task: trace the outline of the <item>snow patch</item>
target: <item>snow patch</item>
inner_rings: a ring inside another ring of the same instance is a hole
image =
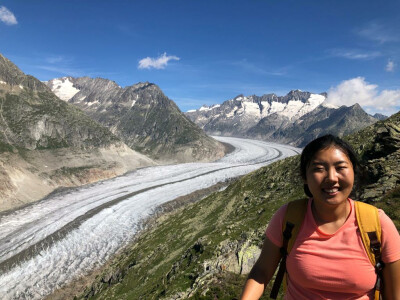
[[[206,106],[202,106],[199,110],[200,111],[209,111],[212,109]]]
[[[258,104],[253,102],[243,102],[244,111],[249,115],[253,117],[259,118],[260,116],[260,109]]]
[[[77,94],[80,90],[75,88],[69,78],[64,77],[66,78],[56,79],[52,80],[53,88],[52,86],[52,91],[61,99],[65,101],[67,101]]]
[[[139,97],[138,93],[136,96],[136,97],[135,101],[134,99],[131,105],[131,107],[133,107],[137,101]]]
[[[310,103],[310,106],[315,108],[319,105],[325,101],[326,97],[322,95],[316,94],[311,94],[307,102]]]
[[[304,105],[304,104],[302,101],[298,100],[290,100],[283,110],[280,114],[290,119],[292,119],[301,109]]]
[[[269,112],[269,114],[270,114],[283,111],[286,105],[286,104],[278,102],[272,102]]]
[[[237,110],[233,110],[227,114],[226,115],[227,118],[231,118],[235,115],[235,111]]]
[[[101,103],[97,100],[92,102],[87,102],[87,106],[91,106],[95,104],[99,104]]]
[[[269,113],[270,105],[268,101],[261,101],[262,110],[261,112],[261,116],[264,117],[268,115],[269,115]]]
[[[298,100],[294,101],[290,101],[282,114],[283,115],[284,115],[293,121],[294,121],[313,110],[322,103],[324,102],[325,98],[325,96],[317,94],[311,94],[310,96],[305,103],[302,102]]]

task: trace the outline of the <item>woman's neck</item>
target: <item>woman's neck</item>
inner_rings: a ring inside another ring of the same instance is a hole
[[[316,202],[317,201],[312,201],[311,207],[314,219],[318,227],[324,232],[331,234],[335,233],[346,221],[350,213],[351,209],[349,201],[347,199],[343,204],[336,206],[332,206],[322,205]]]

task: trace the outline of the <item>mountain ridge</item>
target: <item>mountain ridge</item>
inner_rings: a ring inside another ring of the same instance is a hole
[[[379,120],[386,117],[382,115],[376,115],[376,118],[365,113],[360,106],[344,107],[334,106],[326,102],[327,93],[316,94],[293,89],[287,95],[278,97],[274,94],[266,94],[260,97],[255,95],[246,97],[242,95],[213,106],[204,106],[197,110],[188,111],[186,115],[208,133],[214,135],[225,135],[260,139],[270,141],[285,143],[301,147],[317,136],[328,133],[332,133],[340,136],[354,132]],[[355,118],[341,118],[335,111],[341,112],[346,116],[355,116]],[[308,123],[308,128],[303,127]],[[322,122],[325,127],[321,127]]]
[[[69,77],[62,79],[55,79],[46,83],[55,93],[63,86],[60,82],[69,82],[76,90],[72,97],[66,101],[75,105],[92,118],[109,128],[112,132],[118,136],[130,147],[155,159],[173,162],[206,161],[214,160],[223,156],[226,150],[224,146],[208,136],[182,113],[174,102],[164,95],[160,88],[153,83],[145,82],[122,88],[114,82],[107,79],[83,77],[77,78]]]

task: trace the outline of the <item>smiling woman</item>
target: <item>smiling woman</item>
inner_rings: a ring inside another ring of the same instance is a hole
[[[400,237],[393,223],[382,210],[376,210],[381,230],[377,229],[377,236],[381,235],[379,251],[374,253],[377,264],[371,264],[369,257],[370,250],[365,250],[362,235],[364,231],[361,227],[364,220],[359,208],[369,206],[358,204],[349,197],[354,185],[355,178],[359,172],[359,164],[352,148],[342,140],[331,135],[326,135],[313,141],[305,147],[302,153],[300,169],[304,184],[304,192],[310,197],[304,205],[305,216],[302,222],[291,224],[298,228],[298,232],[289,251],[287,234],[281,232],[289,210],[289,205],[282,206],[273,217],[266,231],[266,237],[261,254],[249,275],[241,299],[258,299],[274,273],[282,256],[284,256],[281,264],[286,268],[287,286],[284,299],[375,299],[379,299],[379,287],[383,292],[383,299],[400,299]],[[384,283],[384,289],[380,288],[376,272],[380,273]],[[375,240],[371,237],[367,244],[371,243],[371,249]],[[377,271],[385,264],[382,273]],[[295,214],[301,214],[299,210]]]

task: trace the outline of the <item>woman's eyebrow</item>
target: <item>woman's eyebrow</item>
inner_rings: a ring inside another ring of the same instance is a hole
[[[338,161],[334,163],[334,165],[345,164],[349,164],[349,162],[347,161]]]
[[[313,161],[312,163],[311,161],[311,165],[323,165],[328,163],[324,161]],[[337,161],[333,163],[335,164],[333,165],[345,164],[349,164],[349,162],[347,161]]]

